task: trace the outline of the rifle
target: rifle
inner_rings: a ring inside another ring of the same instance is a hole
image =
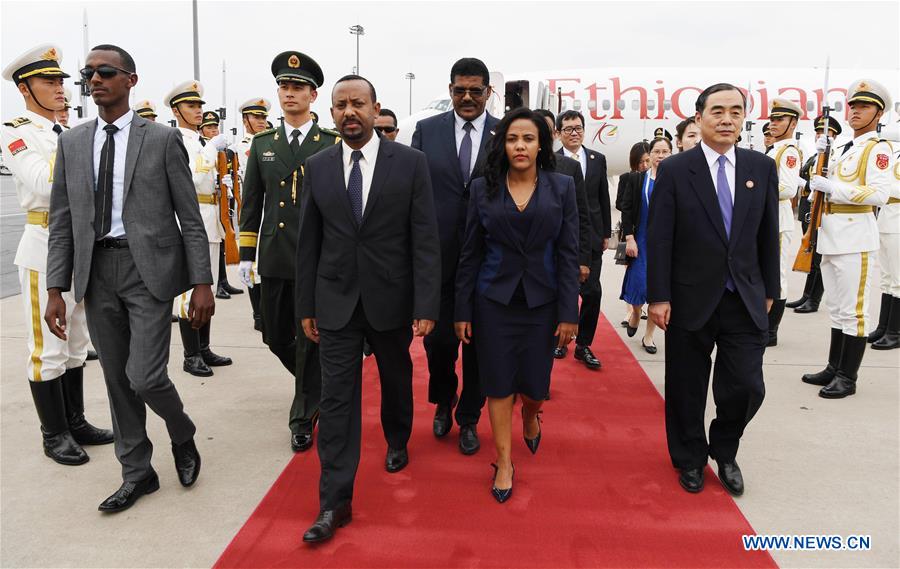
[[[217,164],[219,199],[219,209],[220,221],[225,230],[225,254],[226,264],[235,264],[239,262],[240,256],[232,220],[228,197],[228,188],[223,182],[224,178],[228,175],[229,161],[225,151],[221,151],[217,153]],[[235,188],[235,195],[237,195],[237,188]]]
[[[818,233],[825,204],[825,195],[821,192],[815,191],[812,195],[812,201],[807,229],[804,235],[792,269],[798,272],[811,273],[813,257],[816,252]],[[822,112],[823,118],[823,134],[826,138],[827,143],[824,152],[818,155],[814,174],[824,177],[828,177],[828,162],[831,155],[831,138],[829,134],[829,124],[830,108],[827,101],[828,91],[828,82],[829,64],[827,61],[826,65]]]

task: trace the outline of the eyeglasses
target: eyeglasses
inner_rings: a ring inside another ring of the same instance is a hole
[[[396,131],[398,127],[392,126],[375,126],[374,129],[379,132],[386,133],[392,133]]]
[[[472,99],[477,99],[481,98],[486,94],[487,87],[475,88],[453,87],[451,90],[454,97],[463,98],[467,93]]]
[[[562,132],[568,135],[576,134],[580,134],[584,132],[584,128],[580,126],[570,126],[561,129],[561,133]]]
[[[80,70],[79,73],[84,80],[91,80],[96,72],[103,79],[110,79],[119,73],[132,74],[133,72],[109,65],[102,65],[96,68],[90,67],[86,67]]]

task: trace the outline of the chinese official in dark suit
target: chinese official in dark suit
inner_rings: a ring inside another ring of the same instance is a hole
[[[702,144],[661,162],[650,204],[648,228],[648,297],[651,319],[665,331],[665,399],[667,442],[673,465],[681,471],[679,482],[688,492],[699,492],[703,486],[703,470],[710,456],[718,463],[720,480],[728,491],[739,496],[744,488],[741,472],[735,460],[741,435],[763,401],[765,391],[762,368],[768,325],[767,312],[779,292],[778,183],[774,161],[760,153],[735,147],[745,114],[746,102],[741,91],[729,84],[716,84],[706,89],[697,99],[696,120],[701,127]],[[707,443],[704,416],[713,347],[718,348],[713,373],[713,392],[716,408]]]
[[[457,396],[458,380],[455,366],[459,355],[459,342],[453,330],[454,306],[454,282],[464,228],[470,181],[480,176],[485,157],[485,147],[498,121],[484,109],[491,93],[489,72],[484,63],[476,58],[464,58],[456,62],[451,68],[449,89],[454,110],[418,122],[412,138],[412,147],[426,153],[430,173],[440,238],[442,269],[441,309],[434,333],[424,340],[429,368],[429,402],[436,404],[433,428],[435,436],[444,437],[452,426],[451,412],[456,404],[455,419],[460,428],[459,449],[464,454],[474,454],[480,447],[476,429],[485,400],[481,392],[475,351],[472,345],[464,345],[462,351],[462,388]]]
[[[388,447],[385,465],[388,472],[397,472],[408,464],[407,444],[411,431],[413,414],[412,365],[409,348],[413,335],[426,336],[433,328],[440,306],[440,249],[428,167],[423,153],[373,134],[379,108],[374,87],[364,78],[350,74],[337,81],[332,94],[332,117],[344,141],[306,160],[297,261],[297,305],[305,335],[320,346],[322,381],[318,451],[321,464],[320,493],[321,514],[302,538],[307,542],[328,540],[337,528],[350,522],[354,481],[360,457],[363,340],[368,341],[377,362],[382,394],[381,420]]]

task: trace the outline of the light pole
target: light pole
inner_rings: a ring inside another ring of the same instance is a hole
[[[359,75],[360,72],[359,67],[359,37],[365,33],[364,27],[358,24],[348,28],[351,34],[356,36],[356,59],[355,74]]]
[[[413,81],[417,77],[415,77],[414,73],[410,72],[405,75],[405,79],[409,80],[409,114],[412,115],[412,95]]]

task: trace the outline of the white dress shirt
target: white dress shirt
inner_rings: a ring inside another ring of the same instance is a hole
[[[359,164],[362,176],[362,212],[365,212],[368,197],[372,182],[372,178],[380,143],[379,137],[374,132],[371,138],[360,150],[362,154]],[[352,161],[352,155],[353,149],[347,145],[345,141],[342,141],[342,157],[344,168],[345,189],[348,185],[353,164]]]
[[[573,159],[578,161],[581,166],[583,177],[586,177],[587,163],[587,155],[585,150],[583,146],[579,146],[578,150],[574,153],[564,147],[563,148],[563,152],[565,156]]]
[[[725,171],[731,194],[733,205],[735,198],[735,164],[736,156],[734,145],[728,149],[724,155],[726,158]],[[713,184],[718,194],[718,187],[717,183],[719,166],[718,161],[720,154],[701,141],[700,144],[708,163]]]
[[[125,165],[127,152],[127,146],[130,128],[134,114],[133,109],[129,111],[112,123],[120,129],[113,136],[115,148],[113,171],[111,226],[110,232],[102,237],[124,237],[126,233],[122,219],[124,192]],[[99,191],[100,162],[102,149],[107,137],[104,127],[108,125],[104,120],[98,117],[94,140],[93,154],[95,191]]]
[[[486,122],[487,111],[485,111],[478,117],[471,121],[467,121],[461,117],[454,111],[455,123],[455,136],[457,156],[459,156],[460,147],[465,134],[464,126],[466,122],[471,122],[473,126],[470,132],[470,136],[472,144],[471,161],[470,159],[469,175],[472,172],[476,163]]]
[[[292,143],[292,131],[296,129],[300,131],[299,144],[303,144],[302,143],[314,123],[311,119],[302,125],[296,126],[289,124],[285,118],[284,125],[285,134],[289,145]]]

